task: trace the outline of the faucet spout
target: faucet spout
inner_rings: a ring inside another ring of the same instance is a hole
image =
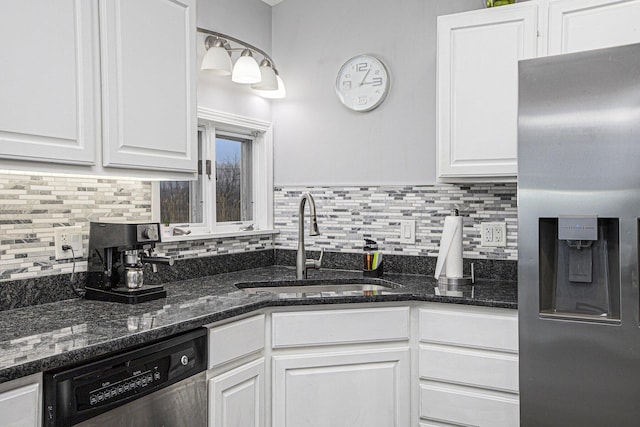
[[[320,234],[318,228],[315,201],[310,193],[306,192],[302,194],[299,204],[298,219],[298,243],[296,261],[296,275],[297,279],[303,279],[307,278],[307,267],[320,268],[322,256],[322,252],[321,255],[320,260],[307,260],[304,239],[304,213],[306,201],[309,205],[310,215],[310,223],[309,236],[316,236]]]

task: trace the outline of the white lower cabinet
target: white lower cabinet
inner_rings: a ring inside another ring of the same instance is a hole
[[[0,424],[4,427],[39,427],[41,424],[41,402],[42,398],[41,389],[41,375],[34,375],[6,383],[0,384]]]
[[[301,307],[294,309],[275,308],[264,313],[235,321],[210,325],[208,387],[209,427],[405,427],[409,426],[430,427],[472,426],[515,427],[519,425],[517,312],[513,310],[434,303],[378,304],[357,306]]]
[[[209,325],[208,344],[209,349],[208,391],[208,427],[265,427],[266,380],[265,373],[265,314],[260,314],[247,318],[221,324]]]
[[[278,312],[272,315],[272,406],[272,427],[315,427],[338,426],[361,427],[402,427],[410,425],[411,386],[410,381],[410,308],[406,306],[387,307],[379,306],[343,309],[336,306],[331,309]]]
[[[286,427],[306,426],[311,427],[342,426],[359,427],[403,427],[409,425],[410,401],[410,387],[409,383],[410,367],[409,347],[400,348],[359,350],[337,353],[299,354],[273,357],[273,426]]]
[[[419,413],[424,426],[454,425],[498,427],[515,427],[519,425],[517,312],[513,310],[466,306],[452,306],[444,304],[425,304],[419,311]]]
[[[246,364],[227,372],[211,378],[208,382],[209,403],[208,422],[209,427],[264,427],[264,421],[265,362],[263,357],[255,361]]]

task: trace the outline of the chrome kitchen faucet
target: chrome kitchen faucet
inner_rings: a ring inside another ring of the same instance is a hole
[[[296,279],[307,279],[307,269],[310,268],[320,269],[324,251],[322,248],[319,260],[310,259],[306,259],[306,253],[304,243],[304,214],[305,202],[308,201],[310,213],[310,225],[309,236],[316,236],[320,234],[317,223],[316,210],[315,202],[309,191],[302,194],[299,205],[298,220],[298,241],[296,265]]]

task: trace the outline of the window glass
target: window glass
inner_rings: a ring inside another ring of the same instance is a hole
[[[203,211],[202,151],[203,129],[198,129],[198,152],[199,168],[198,179],[195,181],[164,181],[160,182],[160,198],[161,222],[164,224],[176,224],[185,223],[200,224],[204,222]]]
[[[215,146],[216,170],[216,223],[250,221],[253,217],[253,205],[251,191],[252,186],[251,175],[251,157],[250,153],[252,140],[229,137],[221,133],[216,136]]]

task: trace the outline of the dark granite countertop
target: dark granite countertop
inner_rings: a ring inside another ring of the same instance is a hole
[[[282,299],[273,294],[249,294],[233,286],[237,282],[294,280],[295,270],[289,267],[275,266],[209,276],[164,284],[168,298],[135,305],[130,305],[74,299],[0,312],[0,383],[27,375],[91,360],[111,352],[133,347],[197,328],[207,324],[253,311],[264,307],[400,301],[429,301],[517,309],[517,286],[515,282],[479,281],[474,288],[473,298],[468,291],[461,297],[445,297],[435,295],[436,281],[431,277],[421,275],[385,274],[384,279],[402,285],[396,293],[380,295]],[[309,272],[310,279],[329,280],[339,278],[362,278],[361,272],[340,270],[322,270]]]

